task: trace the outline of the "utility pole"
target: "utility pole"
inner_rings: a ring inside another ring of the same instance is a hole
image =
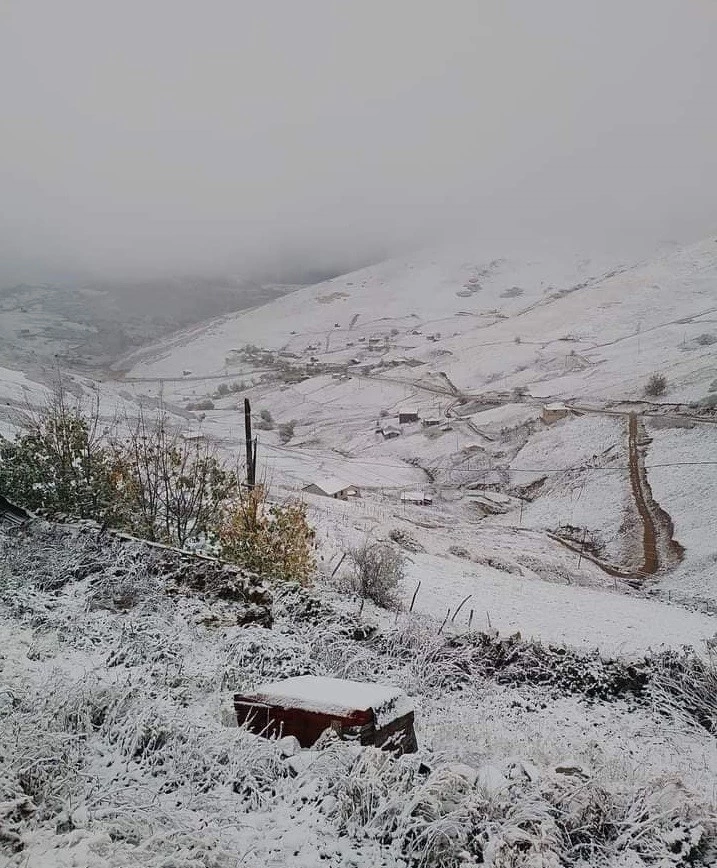
[[[251,415],[250,401],[246,397],[244,400],[245,424],[246,465],[247,479],[247,488],[251,491],[255,487],[256,477],[256,440],[252,440]]]

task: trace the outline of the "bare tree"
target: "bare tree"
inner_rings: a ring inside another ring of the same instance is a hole
[[[236,489],[236,474],[226,469],[219,459],[216,447],[202,436],[192,435],[173,426],[166,411],[161,409],[149,419],[142,409],[134,421],[128,421],[129,433],[121,440],[115,440],[117,486],[125,505],[125,521],[132,530],[149,539],[184,545],[189,540],[205,535],[218,524],[220,506]]]
[[[400,603],[399,588],[404,577],[405,557],[399,550],[387,543],[371,542],[367,539],[361,545],[349,549],[347,553],[352,563],[353,570],[352,581],[352,589],[363,599],[368,599],[380,606],[391,609],[399,608]]]

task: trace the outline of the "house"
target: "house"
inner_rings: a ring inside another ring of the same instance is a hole
[[[423,491],[409,491],[407,492],[402,492],[400,497],[402,504],[427,505],[431,505],[433,500],[432,495]]]
[[[350,497],[360,497],[360,491],[358,487],[344,482],[335,478],[326,478],[306,485],[302,490],[307,493],[328,497],[336,499],[346,500]]]
[[[415,410],[403,410],[398,412],[398,421],[400,425],[405,424],[414,423],[419,421],[419,413]]]
[[[401,430],[396,426],[391,424],[387,424],[380,427],[379,429],[385,440],[386,439],[392,439],[401,435]]]
[[[548,424],[552,424],[557,421],[571,415],[571,411],[563,402],[557,402],[544,405],[541,414],[542,421]]]
[[[421,421],[422,427],[435,427],[441,425],[442,419],[440,416],[433,416],[429,417],[424,417]]]

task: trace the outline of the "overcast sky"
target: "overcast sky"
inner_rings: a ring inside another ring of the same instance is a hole
[[[122,274],[245,271],[249,263],[297,257],[307,264],[346,256],[348,261],[474,228],[503,247],[544,233],[583,247],[593,242],[697,239],[717,230],[717,0],[150,0],[0,0],[0,257],[0,282],[66,273]]]

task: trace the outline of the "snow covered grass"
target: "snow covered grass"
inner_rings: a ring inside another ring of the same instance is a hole
[[[685,558],[669,575],[661,578],[660,587],[678,599],[708,600],[717,603],[717,511],[711,505],[717,488],[717,465],[695,464],[676,468],[661,466],[673,462],[706,462],[715,459],[715,441],[717,437],[717,425],[697,425],[692,428],[658,426],[656,422],[648,422],[647,430],[652,439],[647,460],[648,476],[655,499],[672,517],[675,529],[674,538],[685,547]]]
[[[251,865],[417,866],[455,868],[481,863],[502,866],[563,865],[711,865],[716,829],[711,787],[717,765],[716,743],[682,698],[698,684],[701,704],[710,696],[706,673],[688,656],[679,667],[665,665],[661,693],[640,695],[639,679],[615,689],[611,677],[635,670],[633,666],[496,636],[444,637],[432,621],[405,615],[378,628],[371,612],[362,623],[326,598],[290,585],[277,589],[273,629],[237,626],[231,601],[191,595],[142,597],[124,610],[91,607],[92,576],[43,587],[38,555],[32,575],[20,575],[21,557],[5,562],[6,592],[0,623],[3,685],[0,691],[0,850],[9,865],[37,868],[45,866],[223,868]],[[226,692],[299,673],[354,678],[396,685],[408,691],[416,706],[420,752],[398,760],[376,750],[327,738],[313,750],[298,752],[291,740],[267,741],[227,724]],[[532,731],[536,737],[511,740],[506,733]],[[70,552],[79,538],[61,536]]]

